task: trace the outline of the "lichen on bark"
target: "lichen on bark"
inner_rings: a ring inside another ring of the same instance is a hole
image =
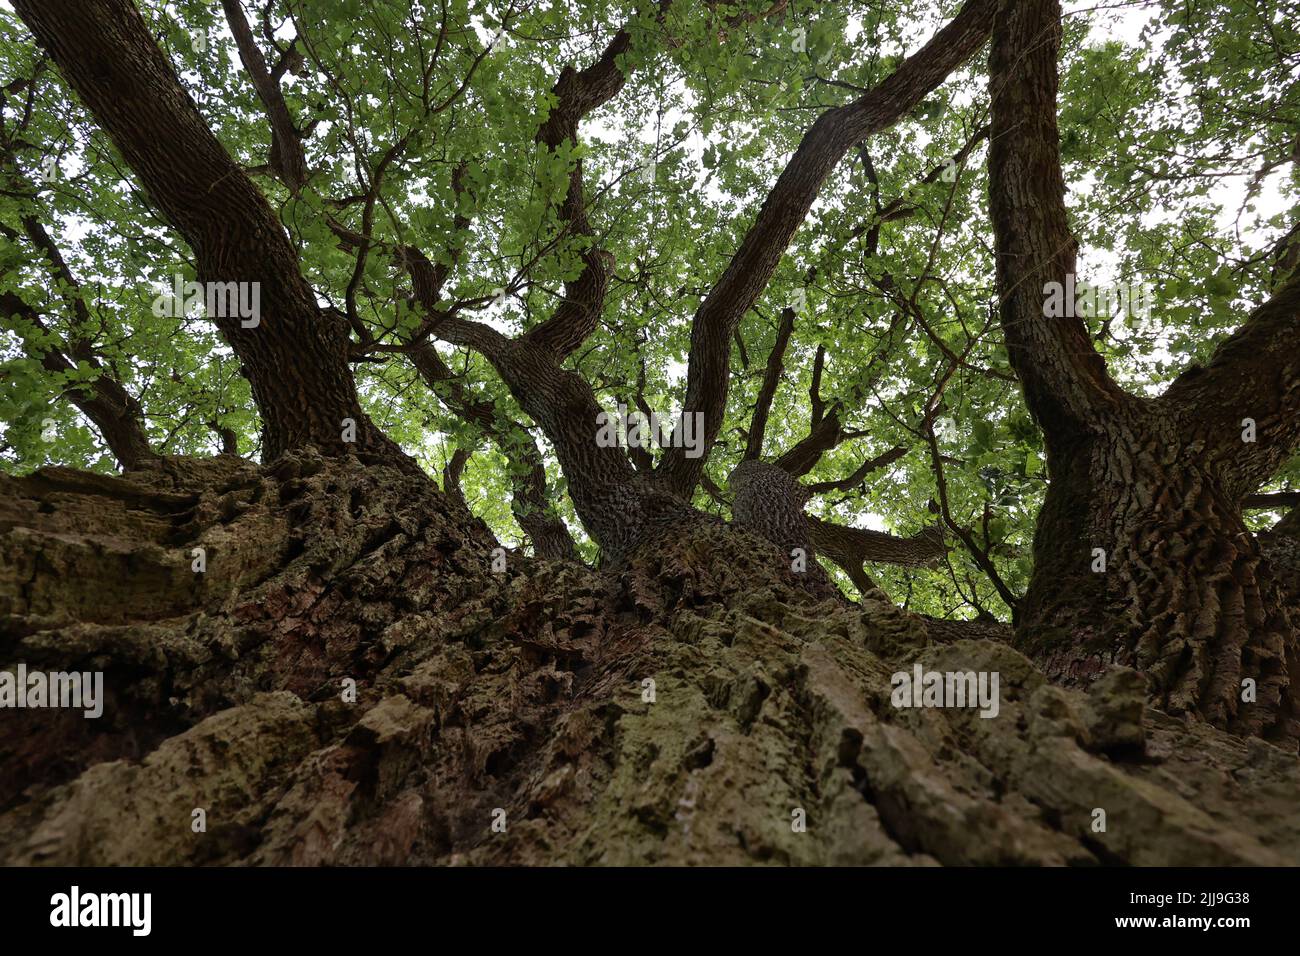
[[[1052,686],[1028,659],[998,640],[933,639],[924,620],[879,599],[859,605],[801,588],[779,547],[723,524],[691,523],[662,536],[621,567],[604,571],[510,554],[504,573],[492,572],[492,538],[465,510],[404,470],[322,458],[307,450],[262,469],[234,459],[172,460],[113,479],[49,469],[6,482],[0,522],[0,665],[105,671],[108,705],[99,722],[57,711],[0,712],[0,844],[6,864],[1157,864],[1290,864],[1300,859],[1299,769],[1293,753],[1149,709],[1133,672],[1121,671],[1084,692]],[[891,703],[891,675],[920,663],[926,670],[999,672],[1000,713],[990,720],[964,709],[896,709]],[[208,571],[192,573],[188,553],[207,547]],[[194,833],[191,812],[202,808],[208,827]],[[1094,831],[1094,809],[1106,809],[1106,831]],[[356,702],[344,700],[344,679],[357,681]]]

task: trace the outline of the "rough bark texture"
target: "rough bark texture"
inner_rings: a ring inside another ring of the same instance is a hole
[[[619,572],[597,572],[565,562],[518,560],[494,575],[485,529],[428,483],[403,472],[300,452],[262,470],[228,456],[204,461],[168,459],[118,479],[49,468],[3,485],[0,534],[0,662],[50,670],[103,669],[108,701],[98,722],[58,711],[0,711],[0,858],[6,863],[153,864],[762,863],[998,864],[1007,863],[1267,864],[1300,862],[1299,764],[1282,749],[1148,709],[1133,672],[1117,671],[1083,692],[1053,686],[1020,654],[998,641],[933,642],[923,622],[880,600],[858,606],[809,594],[789,572],[786,557],[765,541],[718,524],[692,523],[650,543]],[[919,662],[927,669],[1000,672],[1001,713],[988,720],[967,709],[897,709],[890,705],[891,673]],[[190,548],[207,548],[207,573],[190,571]],[[344,678],[358,681],[356,703],[341,700]],[[191,831],[193,809],[206,809],[207,832]],[[1106,832],[1093,832],[1094,808],[1107,810]],[[792,812],[806,812],[807,832],[792,830]],[[506,832],[493,832],[494,809],[505,810]]]
[[[1296,744],[1300,731],[1295,691],[1300,685],[1300,639],[1278,576],[1241,519],[1241,498],[1270,475],[1295,446],[1300,369],[1294,350],[1294,330],[1300,326],[1300,287],[1291,279],[1219,349],[1207,369],[1186,373],[1156,401],[1128,395],[1111,380],[1079,317],[1046,317],[1043,306],[1047,282],[1062,283],[1076,271],[1074,241],[1066,214],[1057,125],[1057,59],[1061,33],[1059,4],[1052,0],[1003,1],[994,27],[991,59],[990,207],[995,232],[1001,316],[1011,363],[1024,386],[1027,405],[1044,431],[1051,480],[1036,529],[1033,578],[1017,617],[1020,646],[1042,663],[1051,678],[1068,683],[1090,681],[1116,663],[1140,670],[1155,704],[1174,713],[1195,713],[1218,726]],[[1242,416],[1259,415],[1260,440],[1243,443]],[[1257,698],[1250,700],[1243,681],[1254,681]]]

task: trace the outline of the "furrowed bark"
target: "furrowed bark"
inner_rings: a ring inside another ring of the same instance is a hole
[[[551,350],[520,339],[511,340],[487,326],[452,317],[438,323],[436,334],[447,342],[476,349],[492,364],[524,411],[539,424],[554,447],[575,508],[589,534],[600,546],[605,564],[621,564],[642,542],[651,540],[679,522],[700,519],[700,513],[657,487],[650,477],[637,475],[625,450],[614,443],[598,442],[602,410],[589,384],[577,373],[563,368]]]
[[[842,526],[814,516],[807,516],[811,529],[811,539],[815,547],[828,558],[842,565],[846,562],[891,564],[903,566],[929,566],[943,557],[947,550],[942,532],[939,528],[929,528],[906,538],[870,529]]]
[[[584,271],[566,286],[565,300],[549,320],[512,340],[481,324],[442,314],[437,307],[437,293],[447,275],[416,249],[406,249],[407,267],[414,279],[415,297],[425,309],[430,331],[446,342],[475,349],[491,363],[523,410],[536,421],[554,446],[579,518],[601,548],[604,563],[620,564],[642,543],[667,527],[699,515],[637,474],[623,448],[597,443],[598,421],[603,411],[590,386],[579,374],[562,368],[562,361],[587,338],[599,318],[612,257],[593,246],[583,253]],[[581,118],[616,95],[626,81],[616,62],[632,41],[625,29],[610,42],[597,62],[580,72],[567,67],[553,89],[559,102],[540,127],[536,139],[550,148],[575,140]],[[581,163],[573,171],[561,216],[571,233],[591,236],[582,195]],[[566,539],[538,526],[539,537],[549,539],[548,549],[563,550]]]
[[[732,511],[734,524],[759,535],[778,547],[799,581],[815,593],[833,595],[836,589],[816,559],[808,519],[803,510],[806,499],[805,489],[787,473],[773,465],[753,460],[744,460],[731,472],[728,482],[733,494]]]
[[[614,573],[523,559],[496,575],[474,522],[429,483],[387,468],[293,452],[269,469],[230,459],[189,460],[119,479],[48,468],[20,481],[0,475],[0,659],[50,671],[102,670],[106,695],[101,720],[50,710],[0,710],[0,862],[9,865],[774,865],[1287,865],[1300,861],[1295,802],[1300,766],[1282,752],[1147,708],[1130,671],[1083,692],[1050,686],[1024,657],[971,624],[948,628],[904,614],[875,599],[859,605],[817,598],[778,571],[761,538],[698,521]],[[912,670],[1000,674],[999,711],[987,720],[974,708],[901,709],[891,704],[891,674]],[[208,577],[190,573],[188,550],[209,546]],[[1113,824],[1102,833],[1091,826],[1101,794]],[[207,807],[207,832],[191,831],[192,808]],[[807,832],[792,831],[792,807],[806,811]],[[656,681],[659,704],[642,700],[645,679]],[[496,807],[507,811],[507,831],[492,832]],[[341,694],[345,678],[357,682],[355,699]]]
[[[1186,371],[1166,391],[1161,400],[1171,405],[1186,444],[1202,443],[1226,495],[1242,497],[1253,492],[1287,462],[1300,444],[1300,289],[1300,272],[1293,272],[1266,302],[1253,311],[1242,326],[1218,347],[1207,366]],[[1254,442],[1242,441],[1248,419],[1253,423]]]
[[[816,198],[822,184],[849,149],[864,138],[895,123],[980,49],[989,35],[995,3],[990,0],[969,0],[955,18],[878,86],[850,104],[826,112],[814,123],[772,188],[727,268],[698,308],[693,320],[683,414],[703,413],[703,455],[688,459],[682,446],[668,449],[656,473],[669,492],[690,499],[721,427],[729,384],[730,343],[737,323],[763,292],[786,248]]]
[[[1213,374],[1185,375],[1162,401],[1142,401],[1124,393],[1109,379],[1080,319],[1044,317],[1044,282],[1062,282],[1074,269],[1074,248],[1065,215],[1056,116],[1060,5],[1052,0],[1001,3],[991,53],[992,137],[990,152],[990,206],[995,231],[1002,323],[1013,367],[1024,385],[1027,403],[1044,432],[1051,479],[1035,533],[1033,577],[1017,614],[1017,643],[1041,662],[1049,677],[1067,683],[1087,683],[1117,664],[1139,669],[1154,702],[1175,713],[1194,713],[1223,728],[1283,741],[1293,749],[1300,734],[1294,691],[1300,672],[1296,628],[1277,575],[1239,515],[1245,473],[1269,467],[1223,465],[1225,456],[1251,457],[1237,430],[1211,437],[1186,428],[1187,402],[1213,399],[1247,344],[1278,367],[1280,332],[1291,321],[1286,288],[1215,361]],[[1260,387],[1285,386],[1293,360],[1281,360],[1282,374]],[[1292,394],[1284,387],[1266,409],[1282,409]],[[1222,421],[1222,409],[1209,408],[1210,421]],[[1242,395],[1256,386],[1242,382],[1234,386]]]
[[[272,459],[288,449],[311,444],[334,456],[354,453],[400,462],[410,470],[417,467],[361,412],[348,360],[348,328],[343,318],[321,310],[301,272],[295,249],[268,203],[209,130],[130,0],[19,0],[13,6],[130,165],[162,211],[194,250],[201,283],[258,283],[260,312],[258,324],[245,327],[239,314],[211,317],[238,355],[265,424],[264,454]],[[355,442],[344,441],[345,420],[356,422]]]
[[[994,221],[997,274],[1002,322],[1010,363],[1023,384],[1027,404],[1052,444],[1099,428],[1098,417],[1127,398],[1109,377],[1080,316],[1045,316],[1046,284],[1066,285],[1067,277],[1076,273],[1077,242],[1070,230],[1064,199],[1065,187],[1060,165],[1056,104],[1058,85],[1056,59],[1060,44],[1059,4],[1034,0],[1018,5],[1001,4],[990,63],[993,108],[989,165],[991,214]]]
[[[622,449],[595,442],[597,399],[550,342],[510,340],[486,326],[442,315],[438,335],[482,352],[555,443],[567,475],[593,475],[573,496],[615,569],[512,555],[499,567],[489,532],[455,498],[455,455],[444,492],[400,464],[292,447],[271,463],[174,457],[116,478],[51,467],[20,479],[0,474],[0,670],[95,671],[104,677],[103,715],[89,720],[72,708],[0,708],[0,865],[1162,865],[1292,865],[1300,861],[1300,766],[1293,753],[1207,725],[1238,660],[1261,678],[1260,703],[1223,721],[1236,729],[1288,736],[1267,655],[1278,621],[1266,598],[1269,561],[1300,575],[1295,514],[1253,543],[1233,518],[1237,503],[1162,407],[1119,401],[1103,429],[1091,424],[1052,439],[1051,522],[1058,522],[1060,624],[1066,635],[1041,661],[1130,660],[1084,688],[1053,686],[995,622],[922,619],[893,606],[857,566],[864,596],[856,606],[792,567],[787,545],[818,543],[792,470],[749,459],[734,477],[736,529],[711,520],[633,470]],[[995,676],[992,706],[899,706],[893,684],[913,671]],[[1073,547],[1119,542],[1094,606],[1078,599],[1084,572]],[[416,295],[432,314],[444,271],[413,258]],[[1095,619],[1119,622],[1081,654],[1075,627]],[[820,452],[807,445],[792,468],[813,467]],[[830,418],[814,388],[814,430]],[[1011,41],[1004,73],[1027,60]],[[207,829],[194,832],[191,813],[206,807]],[[1106,808],[1111,826],[1095,830],[1096,807]],[[197,547],[208,557],[202,574],[190,563]],[[1003,4],[1008,17],[1034,0]]]
[[[779,547],[792,563],[803,564],[802,581],[818,593],[834,593],[833,586],[814,558],[819,554],[836,563],[846,572],[863,597],[882,595],[862,566],[867,562],[914,566],[931,564],[946,553],[942,532],[932,527],[908,539],[877,531],[840,526],[804,512],[804,506],[811,492],[783,469],[771,463],[748,460],[734,468],[728,481],[733,493],[732,510],[734,524],[755,533]]]

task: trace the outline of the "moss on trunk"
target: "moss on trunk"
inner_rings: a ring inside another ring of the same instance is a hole
[[[5,484],[0,523],[0,667],[104,671],[108,704],[97,722],[59,711],[0,711],[0,858],[4,863],[169,864],[701,864],[1294,863],[1300,860],[1299,763],[1274,746],[1148,709],[1132,672],[1120,670],[1085,692],[1054,687],[1018,651],[991,639],[937,643],[922,620],[878,599],[859,606],[800,588],[779,548],[722,524],[692,523],[654,541],[616,572],[508,555],[504,572],[493,572],[491,537],[465,510],[410,474],[300,453],[262,470],[234,459],[173,460],[115,479],[51,469]],[[998,717],[956,708],[897,709],[891,704],[891,675],[920,663],[924,670],[999,673]],[[207,572],[190,571],[192,548],[206,548]],[[206,832],[193,832],[193,810],[205,810]],[[344,680],[357,681],[356,702],[344,700]]]

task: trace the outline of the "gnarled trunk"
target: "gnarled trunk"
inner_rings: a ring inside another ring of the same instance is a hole
[[[1172,713],[1191,713],[1237,732],[1293,742],[1300,737],[1291,689],[1300,677],[1295,632],[1277,576],[1241,518],[1240,507],[1205,466],[1205,449],[1187,447],[1173,424],[1156,408],[1113,422],[1104,434],[1052,453],[1052,480],[1035,535],[1035,577],[1024,603],[1020,634],[1022,648],[1042,663],[1049,678],[1086,683],[1114,664],[1135,668],[1147,678],[1154,701]]]
[[[1287,282],[1222,345],[1206,368],[1191,368],[1156,400],[1129,395],[1111,378],[1082,318],[1073,308],[1051,315],[1044,305],[1051,289],[1069,288],[1077,276],[1076,248],[1065,209],[1056,103],[1061,12],[1058,0],[1000,0],[989,63],[991,96],[990,205],[996,239],[1000,313],[1011,363],[1023,385],[1028,408],[1044,432],[1051,482],[1036,528],[1034,577],[1018,623],[1022,644],[1059,680],[1086,680],[1114,663],[1138,667],[1147,677],[1153,701],[1175,713],[1194,712],[1219,726],[1285,741],[1293,751],[1300,736],[1295,697],[1300,670],[1296,633],[1275,575],[1240,519],[1240,499],[1271,476],[1300,439],[1294,331],[1300,311],[1300,283]],[[1235,422],[1258,415],[1259,441],[1244,442]],[[1242,681],[1254,680],[1254,701]]]
[[[579,863],[1297,863],[1300,853],[1294,799],[1300,768],[1284,751],[1145,709],[1140,684],[1125,670],[1082,692],[1052,686],[1023,656],[997,640],[931,644],[924,622],[880,600],[858,606],[810,594],[788,575],[784,553],[760,539],[717,523],[688,523],[646,542],[617,573],[523,558],[494,574],[490,540],[475,520],[428,483],[397,470],[297,453],[261,470],[237,459],[168,460],[117,479],[52,468],[6,484],[0,527],[0,664],[47,670],[104,670],[107,702],[99,721],[60,710],[0,710],[0,857],[5,863],[146,864]],[[921,668],[999,674],[997,716],[965,708],[894,708],[891,674]],[[192,548],[206,548],[206,572],[191,571]],[[1110,816],[1105,832],[1093,829],[1098,807]],[[204,809],[207,829],[195,833],[193,810]]]

